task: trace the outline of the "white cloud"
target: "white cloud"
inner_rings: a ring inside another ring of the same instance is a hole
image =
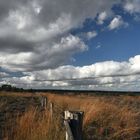
[[[12,24],[16,27],[15,28],[19,29],[17,30],[23,29],[26,25],[27,27],[27,23],[29,23],[30,18],[27,19],[27,15],[25,16],[20,14],[19,11],[13,11],[9,13],[10,15],[9,14],[9,19],[8,19],[11,23]]]
[[[44,44],[44,46],[39,46],[42,47],[40,51],[40,49],[35,52],[36,53],[29,52],[10,54],[0,53],[0,64],[2,67],[11,71],[28,71],[40,69],[49,68],[54,68],[60,65],[61,65],[67,61],[69,61],[71,57],[73,54],[87,50],[88,48],[80,38],[72,35],[67,35],[69,36],[63,37],[61,38],[60,42],[53,43],[50,48],[48,47]]]
[[[124,9],[128,12],[132,14],[133,13],[140,13],[140,1],[138,0],[126,0],[124,4]]]
[[[123,89],[124,87],[126,88],[130,86],[130,83],[135,86],[135,84],[140,82],[140,69],[139,65],[140,61],[140,55],[137,55],[137,56],[130,58],[129,61],[123,62],[108,61],[96,63],[91,65],[79,67],[69,65],[63,66],[61,66],[55,69],[42,70],[38,71],[30,72],[25,72],[22,74],[27,75],[20,78],[12,77],[14,78],[3,78],[3,81],[9,82],[16,85],[21,84],[27,85],[34,88],[56,87],[58,86],[63,88],[64,86],[76,88],[78,87],[84,86],[84,88],[88,89],[92,87],[101,88],[105,87],[106,88],[117,87]]]
[[[139,73],[140,71],[140,64],[139,66],[140,60],[140,55],[138,55],[134,57],[129,59],[129,61],[132,67],[131,66],[131,71],[137,73]]]
[[[63,0],[31,0],[33,1],[25,0],[11,0],[13,1],[6,0],[2,1],[4,2],[0,2],[0,66],[2,69],[6,69],[10,71],[22,72],[23,76],[17,77],[11,74],[11,77],[7,77],[7,73],[0,72],[1,79],[0,83],[11,83],[21,87],[27,86],[32,87],[61,86],[74,86],[76,85],[81,86],[82,84],[88,87],[103,85],[103,86],[107,85],[111,86],[122,82],[131,81],[138,81],[138,78],[133,75],[134,74],[139,73],[139,56],[132,58],[127,62],[119,62],[109,61],[98,63],[88,66],[79,67],[73,66],[66,66],[67,62],[72,59],[73,55],[87,50],[88,47],[81,38],[70,34],[71,30],[82,26],[86,19],[95,19],[96,16],[98,24],[103,24],[106,19],[111,16],[111,10],[114,4],[120,3],[120,0],[109,0],[105,1],[101,0],[96,1],[92,0],[67,0],[69,1]],[[123,20],[121,16],[115,16],[108,27],[111,30],[118,28],[121,26],[127,25]],[[51,79],[58,80],[64,79],[83,78],[88,77],[103,77],[100,79],[87,79],[83,80],[71,81],[45,81]],[[133,6],[127,2],[125,6],[124,6],[127,11],[134,12],[138,12],[139,8],[133,4]],[[85,35],[90,39],[98,35],[96,31],[90,31]],[[97,17],[98,13],[100,15]]]
[[[90,31],[92,32],[87,32],[87,36],[88,40],[89,40],[97,36],[99,34],[95,31]]]
[[[20,87],[31,88],[57,88],[78,89],[88,89],[119,90],[140,90],[139,86],[138,86],[140,82],[140,69],[139,65],[140,61],[140,55],[131,58],[127,61],[125,62],[121,62],[109,61],[101,62],[86,66],[82,66],[82,67],[67,65],[58,67],[59,68],[53,69],[43,70],[31,72],[24,72],[22,77],[7,77],[6,75],[1,77],[2,81],[0,81],[1,84],[5,83],[9,83],[16,86]]]
[[[31,6],[32,6],[34,11],[37,15],[41,12],[42,8],[42,7],[37,0],[35,2],[35,0],[31,2]]]
[[[98,49],[102,47],[101,44],[98,44],[96,47],[96,49]]]
[[[122,26],[128,26],[128,24],[124,22],[121,16],[117,15],[117,16],[113,18],[113,19],[110,23],[108,27],[110,30],[117,29],[115,28],[120,28]]]
[[[47,27],[45,27],[41,26],[36,29],[35,29],[30,33],[29,34],[29,38],[27,39],[31,40],[36,41],[34,42],[48,40],[52,39],[50,40],[54,41],[56,40],[52,40],[56,37],[62,34],[64,34],[69,31],[72,27],[72,22],[71,15],[67,14],[62,14],[61,16],[56,19],[57,20],[52,23],[49,23]],[[22,35],[27,36],[26,32],[25,34]]]
[[[32,53],[22,53],[12,54],[8,54],[0,53],[0,64],[2,67],[11,71],[17,71],[26,69],[29,64],[31,57]]]
[[[97,23],[101,25],[102,25],[107,18],[111,17],[113,13],[110,11],[104,11],[100,13],[97,18]]]
[[[48,1],[40,0],[35,0],[31,1],[27,0],[24,2],[21,0],[11,0],[13,1],[4,0],[0,6],[1,11],[0,12],[0,52],[0,56],[2,67],[7,68],[10,70],[24,70],[24,71],[28,70],[33,71],[37,69],[42,69],[55,68],[62,65],[66,62],[71,59],[74,54],[87,50],[87,47],[81,39],[75,36],[69,36],[69,32],[73,29],[82,26],[85,20],[88,18],[94,19],[97,15],[103,11],[111,11],[112,6],[117,3],[119,3],[119,0],[115,1],[110,0],[106,1],[101,0],[97,1],[90,0],[84,1],[76,0],[67,0],[69,1],[61,0],[46,0]],[[88,37],[91,38],[95,37],[98,33],[92,31],[88,33]],[[14,60],[10,59],[11,57],[14,59],[17,57],[19,60]],[[25,52],[28,55],[24,55]],[[25,58],[24,63],[22,62]],[[21,56],[19,58],[19,53]]]
[[[0,72],[0,78],[3,78],[9,76],[9,74],[5,72]]]

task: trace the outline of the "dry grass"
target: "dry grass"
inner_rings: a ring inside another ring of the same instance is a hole
[[[10,96],[15,97],[25,97],[38,96],[36,94],[29,92],[19,92],[21,93],[17,92],[13,92],[9,91],[11,92],[0,91],[0,97],[7,96],[8,96],[12,97]]]
[[[55,117],[53,120],[50,116],[50,112],[48,110],[40,112],[35,108],[31,108],[21,117],[17,118],[17,126],[14,131],[15,132],[14,136],[14,140],[48,140],[58,139],[62,140],[64,136],[64,131],[62,129],[60,122],[61,122],[59,117]]]
[[[0,102],[0,111],[6,103],[7,102]]]
[[[85,115],[84,116],[84,128],[85,140],[94,139],[100,139],[117,140],[132,140],[133,138],[140,137],[140,97],[120,96],[119,97],[115,96],[108,97],[104,96],[98,97],[99,96],[93,97],[76,97],[65,96],[51,95],[52,94],[48,95],[48,98],[57,104],[61,105],[63,108],[73,110],[80,110],[84,111]]]
[[[90,96],[92,97],[86,96],[64,96],[52,94],[39,94],[46,96],[50,102],[54,102],[54,114],[52,119],[49,109],[47,109],[44,111],[40,111],[40,109],[35,107],[29,108],[27,110],[22,116],[16,117],[16,125],[12,126],[12,136],[13,140],[64,140],[64,127],[62,123],[63,121],[61,117],[63,110],[75,110],[84,111],[83,132],[84,130],[84,140],[132,140],[137,137],[140,137],[140,97],[136,96],[137,97],[127,96]],[[7,136],[7,140],[10,140]]]

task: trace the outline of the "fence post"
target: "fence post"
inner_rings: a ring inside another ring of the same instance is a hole
[[[42,95],[40,98],[41,102],[41,108],[43,108],[44,104]]]
[[[41,105],[42,109],[46,110],[47,100],[47,98],[42,96],[41,99]]]
[[[50,102],[50,108],[51,120],[53,117],[53,104],[54,103]]]
[[[65,117],[64,115],[65,119],[65,123],[64,121],[66,128],[69,130],[66,130],[66,140],[82,140],[82,130],[83,118],[83,114],[85,113],[78,111],[65,111],[64,113]],[[70,135],[72,134],[73,136]],[[69,126],[66,126],[67,125]]]
[[[44,97],[44,98],[44,108],[46,111],[47,101],[46,97]]]

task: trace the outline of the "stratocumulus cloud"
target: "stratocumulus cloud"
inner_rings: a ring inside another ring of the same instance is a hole
[[[126,27],[128,24],[122,16],[114,13],[112,9],[116,5],[121,5],[123,10],[131,14],[140,13],[139,1],[135,0],[134,1],[128,0],[123,1],[119,0],[106,0],[108,1],[100,0],[67,0],[28,0],[0,0],[0,84],[7,83],[13,84],[17,86],[37,88],[55,87],[72,86],[70,87],[79,86],[86,86],[88,89],[97,86],[106,86],[121,85],[121,83],[138,82],[139,81],[136,75],[140,74],[140,68],[138,64],[140,63],[140,56],[138,55],[129,59],[128,61],[124,62],[110,61],[106,61],[92,64],[92,65],[78,67],[78,66],[69,65],[73,59],[76,61],[73,57],[78,54],[90,51],[87,41],[93,40],[97,36],[106,28],[109,33],[109,31],[117,29],[121,27]],[[83,35],[72,34],[73,29],[82,28],[87,19],[94,20],[99,26],[103,26],[106,20],[110,20],[105,24],[105,28],[97,31],[96,29],[88,30],[81,32]]]
[[[117,85],[118,87],[122,87],[123,86],[128,85],[131,83],[139,83],[140,66],[139,67],[140,59],[140,55],[138,55],[134,57],[129,59],[129,61],[125,62],[121,62],[109,61],[101,62],[86,66],[80,67],[73,66],[69,65],[61,66],[55,69],[51,69],[31,72],[24,72],[24,76],[23,76],[19,78],[15,77],[11,78],[3,78],[3,80],[5,79],[8,83],[12,82],[16,85],[20,84],[25,86],[28,82],[28,86],[31,87],[37,86],[46,87],[46,86],[57,87],[59,86],[60,88],[64,86],[68,87],[70,86],[74,87],[75,86],[88,86],[88,88],[98,86],[113,87]]]

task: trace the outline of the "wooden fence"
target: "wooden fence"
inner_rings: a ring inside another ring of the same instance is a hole
[[[47,101],[47,99],[42,98],[41,104],[44,109],[46,109],[46,105],[47,104],[50,110],[51,116],[52,118],[53,116],[53,109],[54,107],[64,112],[61,113],[65,115],[61,116],[64,122],[66,132],[65,135],[65,140],[83,140],[83,135],[82,131],[83,119],[84,112],[80,111],[73,111],[67,110],[63,111],[62,107],[61,109],[61,106],[58,105],[51,102],[47,103],[46,104]],[[139,135],[138,137],[133,137],[132,140],[140,140],[140,139]],[[107,133],[105,137],[106,139],[107,137]],[[94,139],[93,137],[92,139]],[[96,137],[95,138],[96,140]]]
[[[66,134],[65,136],[66,140],[82,140],[82,134],[83,136],[82,132],[83,118],[84,112],[80,111],[71,111],[67,110],[63,112],[64,116],[63,117],[64,124],[66,129],[64,130],[66,130]],[[46,109],[47,106],[47,104],[50,111],[51,115],[51,119],[53,116],[53,107],[56,106],[58,108],[60,108],[60,106],[58,106],[55,104],[51,102],[49,102],[47,103],[47,98],[45,97],[41,97],[41,103],[42,109]]]
[[[66,129],[66,140],[82,140],[82,130],[83,118],[83,114],[85,113],[78,111],[64,111],[64,120],[65,118],[64,122]]]

